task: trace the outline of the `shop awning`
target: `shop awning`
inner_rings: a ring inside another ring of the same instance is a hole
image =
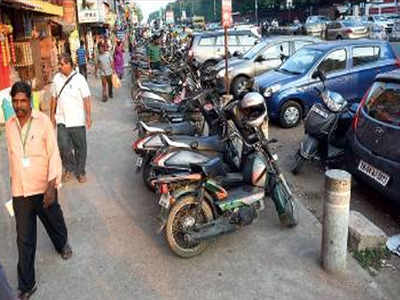
[[[2,0],[4,3],[12,5],[24,9],[38,12],[51,15],[59,16],[63,16],[63,6],[55,5],[45,1],[41,0]]]

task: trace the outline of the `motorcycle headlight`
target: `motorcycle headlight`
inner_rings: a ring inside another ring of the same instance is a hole
[[[272,95],[280,90],[281,86],[280,84],[275,84],[265,89],[264,94],[263,92],[264,97],[268,98],[272,96]]]
[[[323,101],[326,105],[330,111],[335,112],[339,112],[345,104],[341,101],[337,101],[334,97],[335,95],[332,93],[331,95],[326,93],[323,93],[322,96]]]

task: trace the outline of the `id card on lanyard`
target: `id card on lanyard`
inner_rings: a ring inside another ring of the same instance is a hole
[[[20,134],[20,138],[23,148],[23,153],[24,155],[22,159],[22,164],[23,168],[27,168],[30,167],[30,161],[29,157],[26,156],[26,144],[29,134],[31,127],[32,122],[32,118],[30,118],[26,132],[24,138],[22,136],[22,130],[21,128]]]

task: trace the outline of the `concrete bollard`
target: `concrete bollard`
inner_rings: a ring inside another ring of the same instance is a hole
[[[349,209],[351,194],[351,175],[345,171],[344,170],[332,170],[328,170],[325,174],[325,198],[323,216],[323,227],[321,253],[322,266],[327,272],[339,275],[345,273],[346,269],[347,246],[349,217]]]

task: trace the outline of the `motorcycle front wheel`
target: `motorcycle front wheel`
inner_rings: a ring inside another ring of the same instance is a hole
[[[298,200],[291,195],[282,182],[277,182],[274,189],[272,197],[274,197],[274,203],[280,203],[283,207],[283,213],[279,214],[280,221],[282,225],[289,227],[293,227],[297,225],[299,221],[298,203],[297,205]]]
[[[170,249],[178,256],[185,258],[190,258],[201,254],[209,245],[210,241],[206,240],[198,241],[189,241],[185,236],[186,234],[196,223],[197,225],[207,223],[213,219],[213,215],[212,210],[208,204],[204,201],[202,202],[202,206],[200,210],[198,210],[196,201],[193,195],[188,195],[183,197],[173,205],[169,213],[165,230],[165,235]],[[195,212],[199,211],[199,213]]]

